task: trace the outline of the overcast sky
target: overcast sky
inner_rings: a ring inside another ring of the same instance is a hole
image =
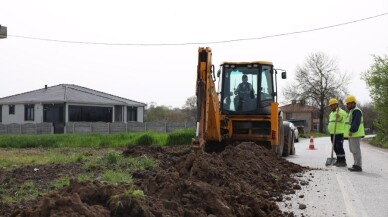
[[[373,62],[372,55],[388,55],[388,0],[283,0],[259,1],[255,0],[223,1],[198,0],[194,1],[170,0],[116,1],[100,0],[68,0],[64,1],[46,0],[0,0],[0,25],[8,27],[8,39],[0,39],[0,98],[42,88],[46,85],[52,86],[64,83],[78,85],[149,104],[153,102],[159,105],[182,107],[187,98],[195,94],[195,89],[198,47],[203,46],[211,47],[213,51],[213,63],[217,68],[222,61],[248,61],[267,60],[273,62],[275,67],[287,70],[288,80],[279,82],[280,87],[293,81],[296,67],[303,64],[308,54],[316,52],[323,52],[332,58],[337,58],[340,70],[354,75],[348,90],[363,104],[371,101],[365,82],[359,76],[368,69]],[[255,38],[321,28],[381,15],[385,15],[331,28],[303,33],[252,40],[244,40],[226,43],[207,43],[251,38]],[[58,41],[83,42],[88,43],[67,43]],[[163,44],[187,44],[185,45],[161,45]],[[48,39],[57,41],[38,40],[36,39]],[[129,44],[144,44],[134,46]]]

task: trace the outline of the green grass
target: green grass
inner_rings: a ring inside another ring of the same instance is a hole
[[[51,182],[51,186],[55,188],[56,189],[60,189],[64,187],[64,186],[68,186],[70,183],[70,178],[68,176],[64,176]]]
[[[124,210],[130,207],[134,200],[141,201],[143,201],[145,198],[144,192],[138,189],[136,189],[136,187],[132,185],[129,189],[125,190],[123,193],[116,195],[111,196],[108,202],[111,207],[112,207],[114,211],[123,210]]]
[[[368,143],[369,141],[372,145],[384,148],[388,148],[388,142],[385,135],[383,135],[385,136],[378,134],[372,138],[368,139]]]
[[[78,174],[74,174],[78,179],[78,181],[89,181],[98,180],[107,184],[133,184],[132,174],[136,171],[153,168],[157,166],[156,162],[146,156],[136,157],[125,157],[120,153],[123,151],[112,149],[76,148],[60,148],[46,149],[4,149],[0,150],[0,167],[12,167],[7,169],[11,169],[25,165],[46,164],[74,162],[82,163],[82,165]],[[70,176],[66,173],[62,173],[62,176],[47,183],[28,181],[21,184],[17,183],[8,183],[7,186],[0,184],[0,203],[8,204],[20,202],[22,200],[30,200],[34,199],[39,195],[44,195],[54,189],[58,190],[70,184]],[[142,191],[135,189],[131,189],[130,198],[142,199],[144,195]]]
[[[194,138],[195,134],[195,130],[193,129],[183,129],[185,130],[181,130],[169,133],[165,144],[168,145],[184,145],[191,144],[192,138]]]
[[[60,134],[38,135],[0,135],[0,148],[62,148],[66,147],[71,148],[81,147],[100,148],[106,148],[125,147],[130,144],[145,145],[158,145],[162,146],[169,145],[174,145],[191,144],[191,140],[194,136],[194,131],[192,128],[169,133],[158,133],[150,131],[149,132],[133,133],[98,134]]]
[[[17,203],[18,203],[23,200],[30,200],[34,199],[38,196],[44,194],[37,188],[35,183],[31,181],[27,181],[19,185],[15,185],[11,187],[6,189],[2,188],[0,188],[0,202],[2,202],[6,204]]]
[[[132,172],[139,170],[154,168],[157,166],[157,163],[151,159],[145,156],[137,157],[122,157],[121,153],[111,150],[102,156],[98,156],[84,163],[82,167],[83,170],[87,171],[100,170],[113,169],[128,168]]]
[[[85,152],[89,152],[88,150],[82,149],[76,151],[72,151],[71,149],[14,149],[6,149],[4,150],[0,150],[0,167],[8,169],[16,168],[28,165],[56,164],[61,164],[75,162],[80,162],[85,159]]]
[[[85,181],[90,181],[94,179],[94,175],[91,173],[79,173],[77,176],[78,181],[82,182]]]
[[[132,183],[132,178],[131,174],[127,171],[123,170],[106,170],[101,176],[101,180],[106,183],[109,184],[116,184],[125,183],[127,184]]]

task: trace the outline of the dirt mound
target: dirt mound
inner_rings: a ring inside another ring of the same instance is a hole
[[[293,216],[293,213],[282,213],[274,201],[282,200],[282,195],[294,193],[298,182],[290,176],[294,173],[300,172],[305,169],[276,156],[266,149],[251,143],[243,143],[237,146],[230,146],[220,153],[204,153],[200,151],[194,152],[188,147],[177,146],[164,148],[146,147],[130,147],[123,154],[134,156],[144,155],[157,160],[160,166],[156,169],[138,172],[133,175],[134,182],[144,193],[145,199],[134,197],[126,192],[129,185],[120,185],[116,186],[104,185],[98,182],[89,182],[79,183],[73,179],[71,184],[60,191],[52,193],[44,197],[34,206],[27,209],[14,212],[12,216],[72,216],[119,216],[160,217],[164,216],[211,217],[218,216],[222,217],[235,216]]]

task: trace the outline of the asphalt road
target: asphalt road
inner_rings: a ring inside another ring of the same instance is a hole
[[[294,163],[313,168],[313,170],[299,175],[302,182],[300,182],[302,189],[296,191],[295,195],[284,197],[283,201],[278,204],[283,211],[292,211],[297,216],[305,216],[318,217],[335,216],[358,217],[388,217],[388,150],[377,148],[362,141],[361,147],[363,166],[363,172],[351,172],[345,167],[325,166],[326,160],[331,154],[331,145],[329,137],[313,138],[314,150],[309,150],[310,139],[301,139],[299,143],[295,143],[296,151],[296,155],[285,158]],[[354,164],[353,157],[349,149],[348,141],[344,141],[344,146],[348,168]],[[305,205],[306,208],[301,210]]]

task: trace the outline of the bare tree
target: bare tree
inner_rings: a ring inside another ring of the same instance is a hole
[[[349,83],[349,76],[345,73],[339,73],[338,67],[336,59],[331,58],[321,52],[317,52],[308,55],[305,63],[301,66],[297,66],[295,78],[296,82],[285,87],[283,94],[287,100],[304,100],[306,103],[319,108],[319,121],[320,119],[319,131],[323,133],[323,121],[326,103],[330,98],[334,97],[342,100],[347,93],[347,86]]]

